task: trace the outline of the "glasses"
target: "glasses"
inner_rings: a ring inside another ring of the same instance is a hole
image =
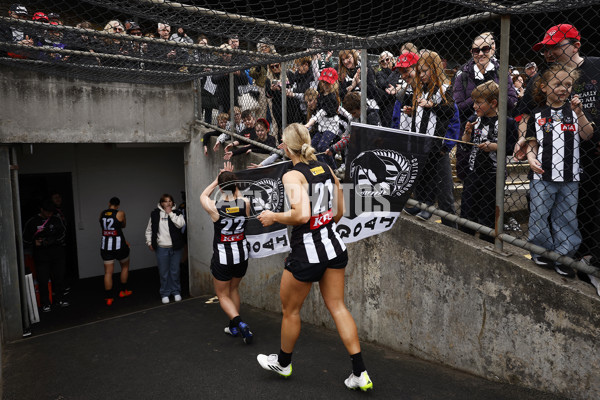
[[[489,46],[484,46],[480,48],[476,47],[472,48],[471,51],[474,55],[477,55],[481,53],[479,52],[483,52],[485,54],[489,53],[491,49],[491,47]]]
[[[140,31],[132,31],[128,34],[138,36],[142,36],[142,32]]]
[[[272,64],[274,65],[270,65],[269,68],[271,69],[275,69],[280,68],[280,64]]]
[[[124,30],[122,28],[118,27],[113,27],[113,31],[118,33],[122,33]]]
[[[385,64],[390,62],[392,60],[389,58],[385,58],[387,59],[383,59],[378,62],[381,64]]]
[[[542,55],[546,55],[545,54],[553,51],[553,50],[565,47],[565,46],[573,44],[573,42],[569,41],[560,45],[546,46],[545,46],[541,49],[539,53]]]

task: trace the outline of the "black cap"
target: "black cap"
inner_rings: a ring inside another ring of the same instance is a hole
[[[28,15],[28,11],[26,7],[20,4],[12,4],[10,7],[9,11],[13,12],[19,15]]]

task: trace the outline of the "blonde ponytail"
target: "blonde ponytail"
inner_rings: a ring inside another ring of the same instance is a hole
[[[310,144],[310,135],[307,129],[304,125],[296,123],[291,124],[284,130],[282,139],[290,152],[299,157],[301,162],[308,163],[312,160],[316,160],[315,149]]]

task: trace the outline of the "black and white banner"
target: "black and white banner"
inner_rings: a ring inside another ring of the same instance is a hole
[[[336,229],[346,244],[392,229],[411,193],[413,186],[426,158],[430,145],[430,137],[423,135],[357,123],[353,123],[346,162],[346,174],[343,185],[346,209],[344,216],[338,223]]]
[[[242,195],[250,201],[251,207],[251,216],[246,227],[245,234],[250,247],[250,257],[256,259],[291,250],[286,226],[277,223],[265,228],[256,217],[264,210],[269,210],[275,212],[283,212],[286,204],[284,188],[281,178],[289,168],[290,163],[281,163],[264,168],[251,169],[236,172],[237,183]]]

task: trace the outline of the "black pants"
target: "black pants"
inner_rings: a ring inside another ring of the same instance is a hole
[[[455,213],[453,190],[452,170],[448,154],[437,151],[433,151],[428,154],[426,162],[415,183],[414,192],[414,196],[415,200],[431,205],[435,204],[436,199],[440,209],[451,214]],[[447,226],[456,227],[456,224],[442,218],[442,223]]]
[[[464,180],[464,185],[461,200],[461,207],[460,216],[469,220],[494,229],[495,225],[495,184],[496,177],[495,172],[488,172],[470,171]],[[471,234],[475,234],[475,231],[460,225],[459,229],[464,232]],[[493,238],[487,235],[480,235],[482,239],[493,242]]]
[[[65,264],[65,246],[51,246],[49,247],[40,247],[35,249],[34,254],[34,259],[36,272],[40,295],[40,300],[43,305],[50,305],[48,285],[49,279],[52,279],[52,287],[55,294],[55,302],[62,300],[64,288]]]

